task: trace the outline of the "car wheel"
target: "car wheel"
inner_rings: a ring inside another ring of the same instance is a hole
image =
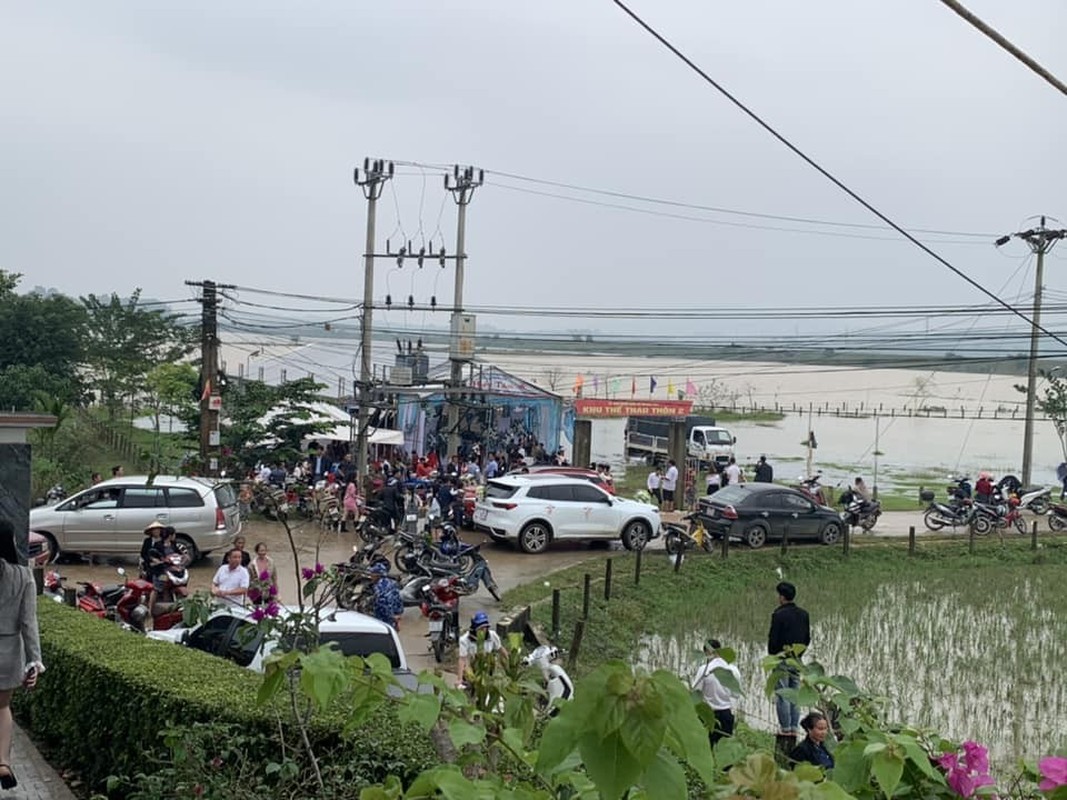
[[[642,550],[647,544],[650,538],[651,534],[650,528],[647,523],[639,520],[635,520],[627,524],[622,534],[622,541],[625,548],[629,550]]]
[[[833,521],[824,526],[820,534],[820,541],[825,545],[831,545],[838,541],[841,535],[841,524]]]
[[[188,557],[190,564],[197,562],[200,558],[201,554],[192,539],[188,536],[184,534],[177,534],[175,538],[175,547],[179,552]]]
[[[522,529],[519,536],[519,545],[522,551],[528,554],[536,554],[544,552],[547,548],[551,539],[551,531],[545,523],[539,522],[532,522]]]
[[[50,533],[41,531],[36,531],[47,540],[50,553],[48,564],[54,564],[58,562],[61,554],[58,543],[54,536]]]
[[[767,537],[767,530],[763,525],[755,524],[750,526],[744,531],[743,538],[746,544],[753,549],[757,549],[761,547],[765,544]]]
[[[1030,511],[1036,515],[1045,515],[1049,510],[1051,503],[1050,499],[1046,497],[1039,497],[1032,501],[1029,506]]]

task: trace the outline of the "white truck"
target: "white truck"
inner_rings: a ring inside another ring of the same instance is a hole
[[[734,446],[736,439],[729,430],[715,425],[712,418],[700,416],[690,416],[685,419],[687,456],[698,460],[702,468],[714,462],[724,467],[734,455]],[[652,417],[631,417],[626,432],[626,453],[629,458],[642,458],[649,464],[665,462],[669,457],[669,438],[670,420]]]

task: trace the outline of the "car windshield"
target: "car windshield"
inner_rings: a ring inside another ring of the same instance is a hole
[[[706,430],[707,441],[712,444],[732,444],[732,438],[728,432],[724,430]]]
[[[717,504],[728,505],[737,505],[743,501],[752,494],[741,485],[735,484],[731,484],[721,489],[711,496],[709,499]]]

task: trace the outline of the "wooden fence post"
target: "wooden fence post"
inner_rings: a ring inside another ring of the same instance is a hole
[[[728,537],[725,532],[721,540],[721,556],[724,560],[728,557],[729,545]]]
[[[1037,551],[1038,547],[1038,521],[1034,520],[1032,523],[1031,540],[1031,550]]]
[[[609,558],[606,562],[605,569],[605,575],[604,598],[606,601],[610,600],[611,594],[612,575],[613,569],[613,559]]]
[[[636,550],[635,569],[634,580],[635,586],[639,586],[640,582],[642,559],[643,548]]]
[[[973,555],[975,552],[975,548],[976,536],[973,524],[968,526],[968,541],[969,553]]]
[[[584,620],[588,619],[589,613],[591,593],[591,576],[589,573],[585,573],[583,577],[583,602],[582,619]]]
[[[781,554],[786,556],[788,549],[789,530],[789,526],[790,525],[786,524],[783,529],[783,533],[781,543]]]
[[[909,538],[908,551],[909,555],[914,556],[916,552],[916,531],[915,526],[909,526]]]
[[[553,641],[557,641],[560,633],[560,604],[561,594],[559,589],[553,589],[552,596],[552,635]]]
[[[579,654],[581,644],[584,634],[585,620],[577,620],[568,656],[568,666],[570,670],[574,670]]]
[[[850,554],[850,549],[852,525],[844,525],[843,534],[843,553],[847,558]]]

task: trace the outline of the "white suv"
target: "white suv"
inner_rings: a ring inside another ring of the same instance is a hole
[[[279,647],[275,639],[266,639],[253,619],[251,608],[230,607],[217,610],[205,623],[189,628],[178,627],[165,630],[148,632],[148,638],[180,644],[226,659],[253,671],[263,672],[265,659]],[[381,653],[389,659],[394,674],[401,686],[414,691],[418,680],[408,667],[406,656],[396,630],[378,619],[353,611],[337,609],[323,609],[319,625],[320,645],[335,643],[342,655],[366,657],[374,653]]]
[[[583,540],[620,538],[626,549],[642,549],[650,540],[659,536],[661,525],[659,511],[655,506],[610,495],[586,480],[559,475],[538,475],[505,476],[488,482],[484,500],[475,506],[474,522],[477,527],[488,531],[494,538],[516,542],[525,553],[539,553],[545,551],[554,539]]]

